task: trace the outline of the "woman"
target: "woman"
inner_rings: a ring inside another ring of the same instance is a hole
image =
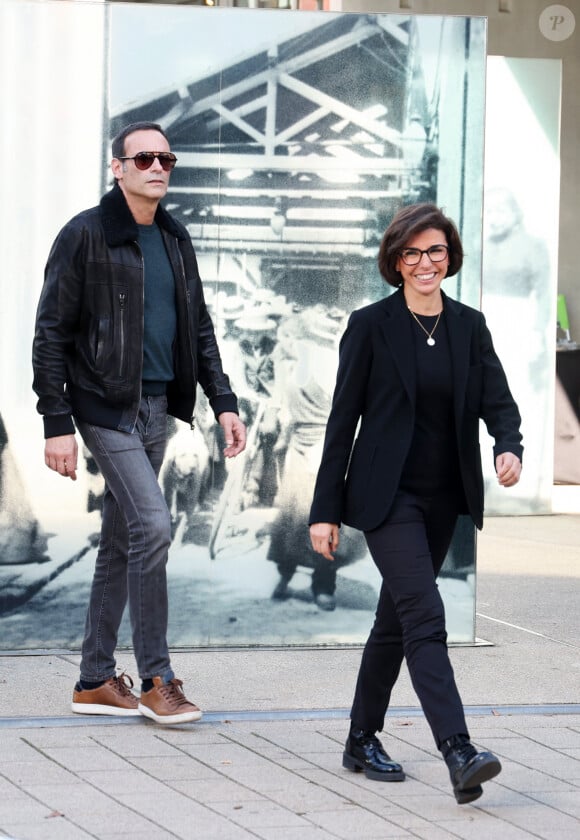
[[[375,733],[382,730],[390,696],[404,657],[427,720],[448,767],[457,803],[465,804],[482,795],[481,784],[501,772],[500,761],[489,752],[479,752],[471,745],[462,705],[447,652],[444,610],[436,582],[460,513],[469,513],[478,529],[483,525],[483,482],[478,433],[482,417],[494,441],[495,468],[500,486],[511,487],[520,479],[522,451],[519,414],[482,314],[444,295],[441,282],[461,269],[464,253],[456,226],[433,204],[417,204],[400,210],[384,233],[378,260],[382,276],[397,292],[352,314],[341,341],[337,381],[309,518],[312,547],[331,562],[339,543],[339,529],[341,522],[362,530],[383,580],[374,624],[364,650],[351,713],[351,725],[343,756],[343,766],[379,781],[403,781],[403,768],[386,754]],[[360,428],[353,448],[353,438],[360,419]]]

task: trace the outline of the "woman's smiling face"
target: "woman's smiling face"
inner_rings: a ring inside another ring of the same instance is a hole
[[[400,255],[397,259],[396,268],[403,278],[405,293],[409,303],[409,296],[428,297],[434,294],[438,294],[441,283],[446,275],[449,265],[449,255],[445,254],[444,260],[433,262],[427,253],[422,253],[418,263],[410,266],[405,263]],[[415,235],[407,242],[403,250],[414,249],[425,251],[439,245],[448,246],[447,240],[445,235],[441,230],[430,228]]]

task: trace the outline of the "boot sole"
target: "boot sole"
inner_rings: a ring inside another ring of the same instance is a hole
[[[202,717],[202,711],[191,712],[187,712],[171,715],[159,715],[141,702],[139,705],[139,713],[161,725],[172,725],[199,721]]]
[[[474,758],[472,764],[467,766],[462,774],[461,778],[453,788],[456,793],[460,792],[464,793],[479,786],[483,783],[489,781],[500,773],[502,768],[499,760],[492,754],[480,754]]]
[[[480,798],[483,793],[483,789],[480,784],[474,787],[461,790],[455,790],[454,793],[457,803],[461,805],[470,803]]]
[[[388,782],[398,782],[406,780],[404,771],[385,773],[374,771],[352,757],[346,753],[343,753],[342,766],[346,769],[356,772],[363,772],[368,779],[377,781]]]

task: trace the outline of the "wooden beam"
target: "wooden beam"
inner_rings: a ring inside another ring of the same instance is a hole
[[[399,175],[408,169],[402,158],[366,158],[362,157],[354,158],[346,164],[344,160],[328,156],[314,155],[281,155],[239,154],[193,151],[180,151],[178,155],[178,164],[179,168],[206,169],[246,169],[256,171],[295,172],[320,174],[331,171],[347,171],[358,174]]]
[[[400,133],[394,129],[387,127],[354,108],[287,74],[280,74],[279,80],[280,84],[321,107],[327,108],[332,112],[362,128],[374,135],[389,142],[397,147],[401,148]]]
[[[222,117],[234,125],[261,145],[266,145],[266,136],[260,132],[240,117],[234,112],[230,110],[220,103],[215,103],[213,106],[213,110],[215,111]],[[180,154],[180,159],[182,158],[182,154]]]

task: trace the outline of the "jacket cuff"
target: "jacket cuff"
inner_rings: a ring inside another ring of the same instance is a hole
[[[229,394],[221,395],[210,399],[210,404],[216,418],[217,419],[220,413],[231,412],[238,414],[238,403],[235,394],[231,393]]]
[[[523,466],[523,446],[518,444],[496,444],[493,448],[494,468],[495,466],[495,460],[497,456],[504,453],[509,452],[519,458],[519,459]]]
[[[67,435],[75,433],[75,427],[71,414],[61,414],[59,415],[47,415],[43,417],[44,427],[44,439],[60,436]]]

